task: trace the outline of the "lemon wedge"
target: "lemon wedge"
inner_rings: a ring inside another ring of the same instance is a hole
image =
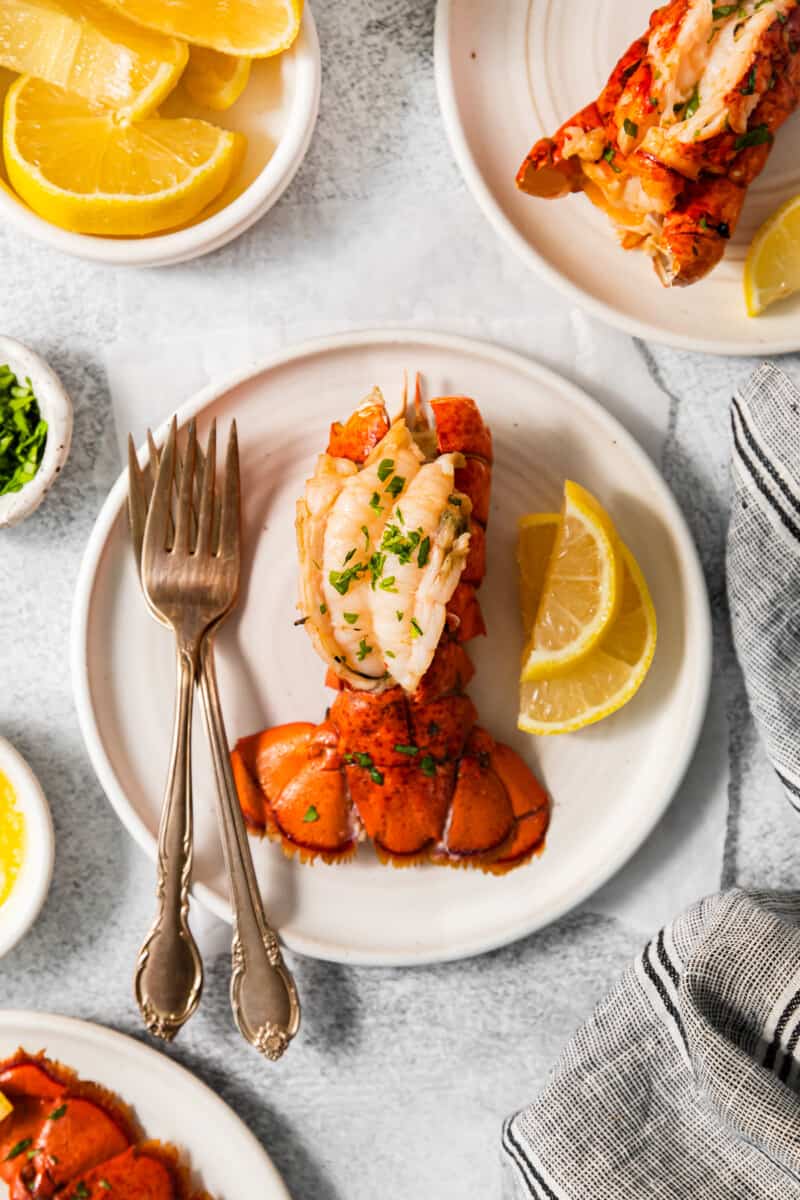
[[[13,1112],[13,1105],[9,1099],[0,1091],[0,1124]]]
[[[771,304],[800,290],[800,195],[784,203],[761,227],[751,244],[746,261],[744,275],[745,300],[749,317],[757,317]]]
[[[189,61],[182,79],[183,86],[192,100],[200,106],[218,111],[226,110],[233,105],[243,92],[249,80],[252,59],[232,56],[200,46],[195,46],[190,49]]]
[[[520,518],[517,552],[517,560],[519,569],[520,603],[523,628],[527,634],[533,627],[543,591],[547,569],[561,521],[560,513],[533,513]]]
[[[619,542],[619,552],[622,565],[621,597],[617,614],[597,646],[585,657],[566,672],[546,680],[522,681],[518,725],[521,730],[538,735],[549,735],[573,732],[606,718],[631,700],[646,677],[654,656],[657,637],[656,615],[647,585],[637,562],[627,547]]]
[[[119,110],[129,117],[141,117],[153,111],[174,87],[188,60],[188,47],[177,39],[148,31],[117,15],[98,0],[5,0],[0,6],[0,65],[18,73],[29,74],[83,97],[92,103]]]
[[[573,481],[565,484],[563,509],[546,571],[532,632],[523,657],[522,680],[540,679],[571,667],[594,648],[615,616],[619,602],[620,572],[616,534],[610,517],[590,493]]]
[[[268,57],[288,49],[298,35],[302,14],[302,0],[102,0],[117,12],[144,26],[229,55],[249,57]]]
[[[80,233],[117,236],[137,236],[161,232],[189,221],[225,189],[237,158],[237,141],[241,136],[196,119],[146,119],[136,122],[120,122],[105,110],[49,85],[22,75],[7,93],[3,128],[3,144],[8,178],[19,196],[39,215],[59,226]]]

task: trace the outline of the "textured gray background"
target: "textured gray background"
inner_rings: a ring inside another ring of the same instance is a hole
[[[721,862],[722,883],[794,884],[799,831],[758,745],[729,641],[722,554],[728,498],[727,399],[753,364],[678,353],[602,332],[528,274],[497,241],[463,188],[441,128],[432,77],[433,4],[419,0],[319,0],[315,7],[324,56],[323,107],[311,152],[280,206],[239,242],[207,259],[165,272],[123,272],[64,259],[7,230],[0,231],[0,330],[35,345],[62,373],[76,404],[74,449],[58,489],[40,512],[20,529],[0,533],[0,729],[29,757],[51,801],[58,837],[55,879],[44,913],[25,943],[0,963],[0,1006],[53,1010],[97,1020],[141,1037],[130,991],[131,962],[152,910],[152,868],[128,838],[101,793],[82,745],[71,697],[67,650],[71,599],[82,550],[99,507],[120,467],[106,368],[118,347],[146,361],[174,337],[234,335],[264,327],[289,338],[312,330],[399,321],[483,334],[556,363],[615,410],[660,461],[699,541],[715,622],[714,704],[696,763],[678,799],[635,869],[616,882],[617,894],[644,885],[655,848],[703,825],[706,792],[722,789],[727,829],[707,851]],[[210,963],[203,1007],[171,1053],[219,1090],[264,1141],[296,1197],[327,1199],[499,1196],[498,1130],[501,1117],[534,1095],[561,1046],[650,930],[609,911],[626,908],[598,898],[541,934],[475,961],[414,971],[362,970],[295,961],[306,1017],[302,1039],[278,1067],[262,1066],[232,1032],[227,1005],[227,957]],[[528,314],[558,313],[552,327]]]

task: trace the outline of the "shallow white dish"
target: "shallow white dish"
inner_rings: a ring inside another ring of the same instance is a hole
[[[95,1024],[52,1014],[0,1010],[0,1059],[9,1056],[20,1046],[30,1052],[45,1050],[48,1056],[76,1070],[81,1076],[117,1092],[132,1107],[147,1137],[174,1143],[185,1154],[194,1186],[203,1186],[211,1195],[231,1200],[238,1196],[257,1196],[262,1200],[290,1200],[288,1191],[264,1149],[233,1111],[207,1086],[175,1062],[138,1041]],[[0,1194],[6,1195],[5,1185],[0,1183]]]
[[[69,453],[73,423],[73,412],[70,398],[59,378],[42,357],[23,344],[12,338],[0,336],[0,365],[8,365],[22,383],[29,376],[39,407],[40,415],[49,423],[44,453],[36,476],[18,492],[0,496],[0,528],[18,523],[37,509],[60,473]]]
[[[254,60],[250,80],[241,98],[228,111],[218,112],[197,108],[183,93],[180,85],[158,110],[164,116],[196,116],[247,135],[248,147],[235,189],[241,193],[222,209],[203,220],[177,231],[143,238],[110,238],[77,234],[50,224],[22,203],[8,187],[0,187],[0,217],[26,233],[61,251],[94,261],[139,267],[172,265],[217,250],[248,229],[274,206],[294,177],[310,145],[319,107],[321,68],[319,42],[311,8],[306,0],[301,29],[291,50],[270,59]],[[6,177],[0,168],[0,181]]]
[[[515,939],[555,919],[601,885],[640,845],[668,804],[695,746],[707,697],[710,662],[710,625],[705,587],[692,541],[670,491],[644,452],[606,412],[572,385],[520,356],[469,340],[416,332],[380,331],[313,342],[271,357],[260,369],[198,395],[179,415],[198,414],[201,433],[216,415],[224,432],[235,415],[242,452],[245,567],[243,600],[219,638],[220,684],[230,740],[274,723],[322,719],[325,707],[324,669],[302,629],[295,629],[296,568],[294,505],[334,419],[346,417],[377,382],[392,406],[399,403],[404,369],[423,372],[427,396],[458,390],[475,396],[494,431],[496,451],[488,572],[481,596],[491,636],[469,646],[478,671],[470,689],[485,725],[534,763],[556,800],[545,855],[503,879],[439,868],[396,870],[380,866],[367,846],[352,865],[307,867],[286,859],[276,845],[252,841],[256,867],[269,912],[290,948],[316,957],[359,963],[408,964],[466,956]],[[526,511],[557,508],[565,474],[578,478],[608,504],[650,581],[660,620],[660,643],[653,670],[635,703],[613,719],[575,736],[535,741],[515,731],[519,643],[515,554],[517,516]],[[83,735],[102,785],[128,830],[152,857],[168,757],[174,688],[171,638],[147,613],[134,570],[124,511],[127,477],[123,473],[102,509],[85,554],[76,591],[71,640],[74,692]],[[212,773],[200,727],[195,746],[195,895],[218,915],[230,920],[222,860],[212,805]]]
[[[596,97],[624,50],[647,29],[656,0],[477,0],[438,0],[435,39],[435,71],[440,105],[452,149],[468,186],[493,226],[528,265],[594,315],[633,334],[687,349],[732,355],[776,354],[800,349],[800,296],[776,306],[758,320],[746,317],[741,276],[747,249],[758,226],[785,200],[800,192],[800,116],[795,115],[779,133],[766,170],[750,189],[739,227],[720,266],[705,280],[689,288],[663,289],[646,255],[619,249],[609,220],[581,194],[557,201],[537,200],[518,191],[514,175],[537,137],[552,135],[565,120]]]
[[[48,893],[52,877],[54,857],[54,834],[49,806],[37,778],[23,757],[5,738],[0,737],[0,772],[7,777],[15,793],[17,808],[25,818],[25,855],[20,872],[7,900],[0,907],[0,958],[12,949],[30,929],[38,916]]]

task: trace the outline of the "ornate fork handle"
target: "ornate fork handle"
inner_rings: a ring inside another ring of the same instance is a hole
[[[300,1007],[295,983],[284,962],[277,937],[266,920],[230,764],[229,750],[219,698],[214,661],[213,638],[211,633],[205,638],[201,651],[200,684],[217,785],[218,815],[234,914],[234,927],[232,956],[231,1003],[237,1025],[244,1038],[271,1060],[279,1059],[300,1027]]]
[[[169,1042],[196,1010],[202,992],[203,972],[201,959],[188,925],[189,886],[192,862],[192,803],[190,757],[193,685],[196,671],[191,656],[185,650],[177,649],[177,689],[171,757],[159,834],[157,869],[157,911],[155,921],[139,953],[134,980],[136,998],[148,1031]]]

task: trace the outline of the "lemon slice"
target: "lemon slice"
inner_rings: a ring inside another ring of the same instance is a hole
[[[81,233],[118,236],[137,236],[160,232],[191,220],[227,186],[235,161],[238,135],[194,119],[162,120],[155,118],[121,124],[108,112],[49,85],[23,75],[9,90],[5,106],[3,141],[7,174],[16,192],[39,215],[61,227]]]
[[[102,0],[119,13],[144,26],[229,55],[251,57],[268,57],[288,49],[298,35],[302,14],[302,0]]]
[[[527,636],[533,627],[543,590],[548,565],[561,521],[560,513],[533,513],[520,518],[517,552],[520,589],[520,604],[523,628]]]
[[[749,249],[744,271],[744,287],[748,316],[759,316],[768,306],[800,289],[800,195],[784,203],[760,228]]]
[[[547,679],[521,683],[518,725],[521,730],[538,735],[562,734],[575,731],[606,718],[631,700],[646,677],[654,656],[657,637],[656,614],[644,577],[633,555],[621,542],[619,548],[622,565],[621,598],[618,613],[597,647],[567,672]]]
[[[13,1112],[13,1105],[9,1099],[0,1091],[0,1124]]]
[[[188,48],[177,39],[148,31],[115,14],[98,0],[6,0],[0,6],[0,65],[18,73],[29,74],[74,93],[91,102],[124,112],[129,117],[140,117],[152,112],[174,87],[187,62]]]
[[[190,52],[189,61],[182,79],[183,86],[190,97],[198,105],[218,111],[226,110],[233,105],[243,92],[249,80],[252,59],[223,54],[201,46],[193,46]]]
[[[616,535],[611,519],[589,492],[569,480],[565,486],[563,511],[548,565],[531,635],[523,657],[522,679],[527,680],[539,679],[569,668],[592,650],[608,627],[616,612],[619,600],[619,566]]]

